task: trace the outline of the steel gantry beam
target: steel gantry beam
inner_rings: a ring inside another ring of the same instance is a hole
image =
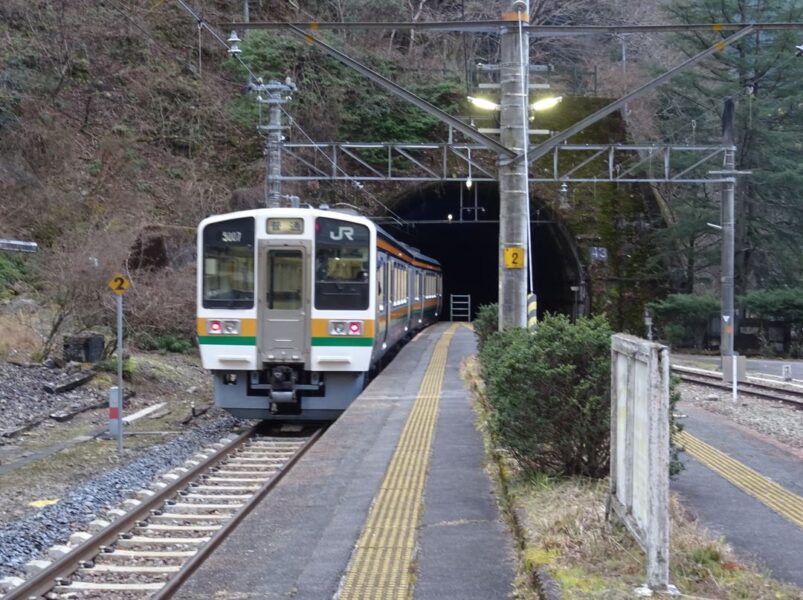
[[[491,138],[481,133],[467,124],[433,105],[342,52],[295,26],[289,25],[285,29],[304,39],[310,44],[320,49],[337,60],[348,66],[393,94],[400,97],[452,127],[467,137],[495,151],[501,156],[512,158],[516,156],[515,152]]]
[[[546,154],[553,148],[563,143],[571,137],[619,109],[628,103],[642,96],[666,82],[677,74],[698,63],[715,52],[722,50],[755,30],[754,25],[746,25],[738,31],[725,39],[717,41],[714,45],[699,53],[661,75],[590,115],[563,131],[553,136],[542,143],[530,146],[527,155],[528,160],[533,161]],[[522,155],[513,160],[524,159]]]
[[[299,22],[231,22],[219,25],[223,28],[241,30],[253,29],[280,30],[290,27],[311,31],[322,30],[398,30],[411,29],[419,31],[446,32],[474,32],[478,33],[497,32],[500,28],[509,26],[510,22],[501,20],[482,21],[381,22],[317,22],[313,21]],[[584,25],[562,26],[524,25],[523,30],[533,37],[558,37],[644,33],[701,32],[719,32],[738,31],[749,23],[699,23],[701,24],[643,25]],[[752,24],[753,29],[763,31],[803,30],[803,22],[784,22],[782,23],[760,23]]]
[[[283,179],[289,181],[321,180],[367,182],[464,182],[470,179],[474,182],[497,182],[496,162],[499,155],[482,145],[449,143],[431,144],[369,143],[330,142],[324,143],[306,143],[284,142],[283,147],[285,162]],[[532,183],[583,183],[587,182],[704,184],[725,181],[710,175],[710,170],[720,168],[726,145],[612,144],[563,144],[552,148],[547,155],[530,164],[528,180]]]

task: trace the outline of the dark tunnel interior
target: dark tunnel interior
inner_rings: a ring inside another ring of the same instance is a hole
[[[470,294],[473,314],[482,305],[498,301],[499,194],[497,184],[476,184],[469,190],[461,183],[451,183],[418,190],[404,197],[394,208],[395,212],[409,223],[403,226],[387,223],[382,224],[392,235],[442,263],[444,277],[444,318],[449,319],[449,298],[451,294]],[[538,299],[539,318],[545,312],[558,312],[570,315],[575,311],[576,293],[571,288],[579,283],[580,275],[572,244],[547,209],[533,209],[531,215],[532,259],[534,286]],[[531,196],[531,203],[536,208],[539,203],[539,199]]]

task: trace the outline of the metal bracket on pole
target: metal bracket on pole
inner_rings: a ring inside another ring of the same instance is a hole
[[[696,64],[713,53],[723,49],[749,34],[753,31],[753,25],[746,25],[736,33],[718,42],[709,48],[688,59],[665,73],[596,112],[563,131],[540,144],[531,146],[528,151],[527,159],[531,162],[546,154],[555,147],[579,132],[619,109],[621,107],[664,83],[678,73]],[[515,161],[522,160],[525,156],[521,154],[513,159]]]
[[[4,239],[0,239],[0,251],[20,252],[27,253],[36,253],[38,250],[38,244],[35,242]]]

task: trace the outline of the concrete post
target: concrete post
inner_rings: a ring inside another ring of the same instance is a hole
[[[271,103],[270,108],[270,118],[268,128],[267,148],[266,157],[267,162],[266,197],[268,207],[276,207],[280,206],[281,190],[281,110],[279,103]],[[272,92],[271,96],[278,93]]]
[[[500,208],[499,289],[499,328],[527,327],[527,261],[531,259],[527,241],[529,195],[528,190],[528,161],[520,160],[512,163],[500,157],[499,174]],[[522,53],[518,22],[529,23],[529,2],[517,0],[511,4],[511,11],[503,14],[503,20],[510,20],[510,26],[502,29],[501,39],[500,89],[501,93],[500,143],[518,153],[523,153],[528,145],[527,118],[527,96],[528,92],[527,69],[522,69],[522,54],[527,62],[528,51]],[[522,33],[522,45],[528,50],[528,34]],[[515,261],[514,256],[519,256],[520,262]]]
[[[725,103],[722,120],[723,130],[723,144],[727,147],[724,153],[724,160],[723,171],[730,174],[722,187],[721,208],[722,241],[721,258],[721,337],[720,346],[723,370],[724,371],[726,358],[734,354],[734,329],[735,325],[734,304],[734,264],[735,242],[735,153],[733,128],[734,102],[732,98],[727,97]]]
[[[266,167],[265,200],[266,207],[278,207],[281,203],[281,191],[282,133],[285,128],[282,124],[282,112],[281,105],[290,100],[289,93],[296,91],[296,86],[288,79],[284,82],[272,80],[266,84],[253,85],[252,89],[260,93],[258,101],[269,106],[269,120],[268,125],[260,125],[259,129],[267,133],[267,137],[265,149]],[[268,93],[267,99],[260,96],[264,92]]]

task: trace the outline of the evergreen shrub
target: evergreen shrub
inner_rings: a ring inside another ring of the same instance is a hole
[[[688,294],[671,294],[661,301],[650,303],[656,317],[656,321],[663,338],[674,348],[691,346],[701,350],[710,319],[720,316],[720,301],[712,296]]]
[[[604,317],[580,318],[574,324],[564,315],[547,315],[533,334],[523,329],[513,329],[494,333],[487,338],[480,353],[480,359],[490,410],[488,426],[497,439],[526,470],[555,475],[577,475],[602,478],[608,474],[610,422],[610,325]]]
[[[481,351],[485,343],[490,336],[498,331],[498,304],[494,303],[480,306],[473,322],[473,326],[474,332],[477,338],[477,343],[478,351]]]

